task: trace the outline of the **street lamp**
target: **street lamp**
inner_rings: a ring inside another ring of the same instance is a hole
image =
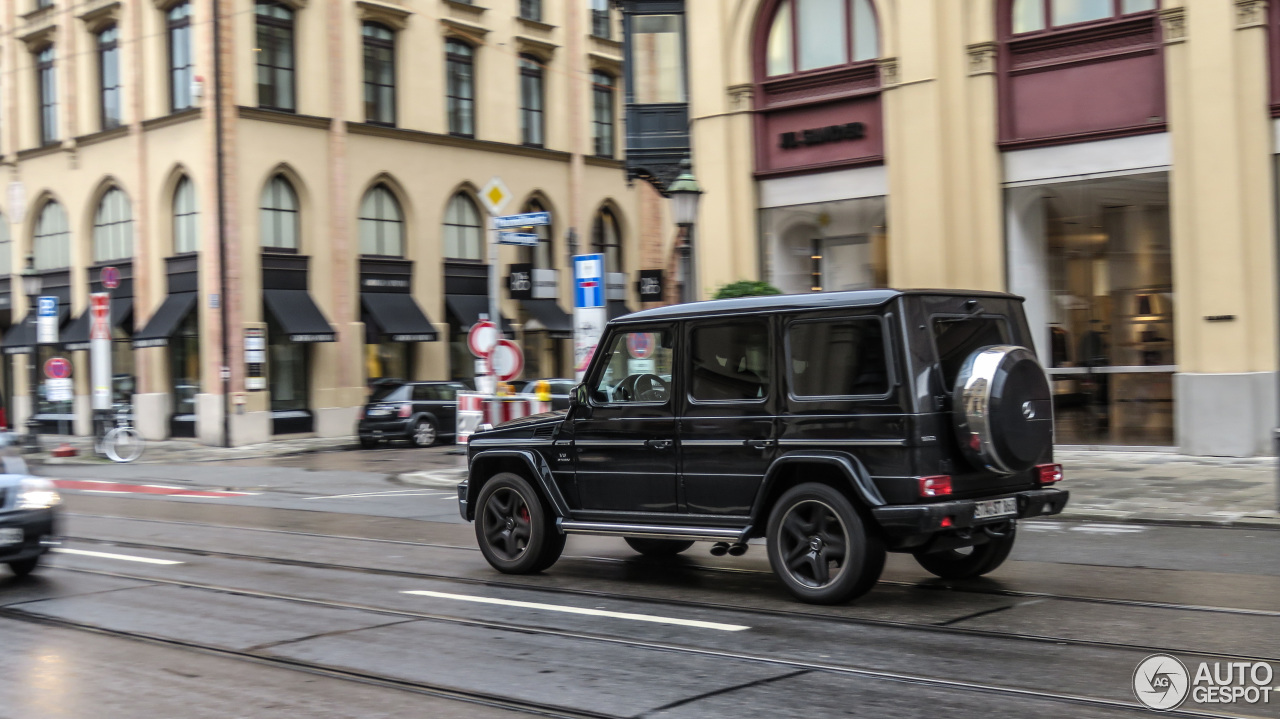
[[[28,447],[34,452],[38,448],[38,435],[39,423],[36,417],[38,372],[37,366],[39,360],[37,352],[38,346],[37,308],[38,298],[42,290],[42,276],[34,269],[34,254],[28,254],[25,267],[20,274],[23,292],[28,298],[28,319],[31,324],[29,368],[29,395],[30,401],[28,415],[26,422]]]
[[[681,160],[681,173],[667,190],[671,200],[673,213],[676,224],[682,231],[682,242],[677,248],[680,257],[682,281],[681,286],[681,302],[692,302],[695,298],[695,277],[693,261],[693,229],[696,222],[698,208],[702,191],[691,171],[691,162],[688,158]]]

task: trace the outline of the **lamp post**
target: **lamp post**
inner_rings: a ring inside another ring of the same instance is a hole
[[[693,240],[698,208],[702,191],[691,171],[691,161],[686,158],[681,161],[681,173],[668,189],[672,204],[673,213],[676,224],[681,230],[681,243],[676,247],[680,259],[681,275],[681,302],[693,302],[696,298],[693,253]]]
[[[27,434],[27,446],[32,452],[39,448],[38,437],[39,422],[36,418],[38,371],[38,335],[37,304],[42,288],[42,276],[34,269],[34,254],[28,254],[25,267],[20,274],[23,292],[28,297],[28,320],[31,324],[29,370],[29,410],[26,422]]]

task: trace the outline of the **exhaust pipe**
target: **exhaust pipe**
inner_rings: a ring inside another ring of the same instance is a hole
[[[748,549],[748,545],[744,543],[738,543],[728,547],[728,555],[736,557],[744,555]]]
[[[711,555],[719,557],[724,555],[730,551],[730,545],[725,542],[717,542],[711,547],[710,551]]]

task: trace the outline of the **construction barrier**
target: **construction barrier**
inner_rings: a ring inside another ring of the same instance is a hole
[[[496,396],[470,392],[459,392],[457,396],[458,401],[457,422],[457,444],[468,444],[471,435],[478,431],[480,424],[487,423],[495,426],[504,422],[552,410],[551,403],[528,395]]]

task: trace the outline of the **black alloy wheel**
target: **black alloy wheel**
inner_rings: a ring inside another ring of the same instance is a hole
[[[26,559],[7,563],[11,571],[18,577],[25,577],[32,573],[37,567],[40,561],[40,555]]]
[[[420,419],[415,423],[411,440],[416,447],[429,447],[435,444],[437,439],[437,429],[435,423],[431,420],[425,417]]]
[[[958,549],[951,549],[930,553],[914,553],[915,558],[922,568],[943,579],[963,579],[977,577],[994,571],[1008,558],[1016,539],[1016,523],[1010,520],[1007,529],[999,532],[992,530],[990,539],[985,543]]]
[[[524,478],[512,473],[500,473],[491,478],[482,488],[477,503],[475,530],[479,546],[487,561],[496,569],[504,573],[519,574],[541,571],[549,567],[557,561],[563,550],[566,538],[556,528],[550,513],[530,484]]]
[[[837,604],[849,601],[870,591],[880,576],[885,560],[885,548],[880,538],[867,532],[862,518],[849,499],[842,492],[826,484],[810,483],[797,486],[785,492],[773,507],[767,530],[767,548],[772,567],[789,591],[800,601],[816,604]]]
[[[663,558],[669,558],[677,555],[693,546],[694,541],[684,540],[659,539],[636,537],[626,537],[625,541],[633,549],[646,557]]]

